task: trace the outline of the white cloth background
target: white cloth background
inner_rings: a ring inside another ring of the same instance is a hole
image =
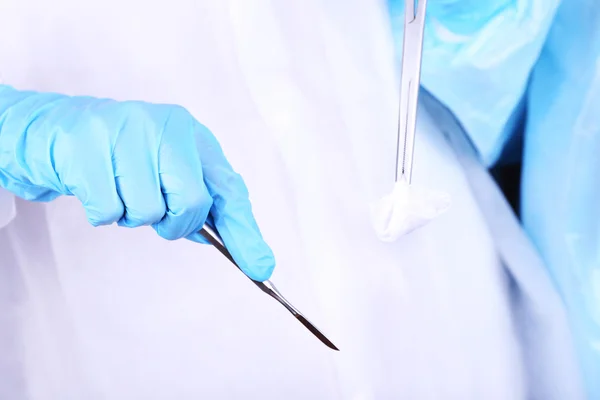
[[[70,0],[8,0],[0,3],[0,65],[7,83],[19,88],[182,104],[216,134],[236,169],[246,178],[261,229],[274,250],[279,264],[273,278],[279,289],[342,349],[336,354],[319,343],[280,306],[259,291],[212,248],[185,241],[166,242],[149,229],[91,228],[75,198],[62,198],[47,205],[18,202],[18,215],[1,233],[3,253],[0,270],[17,294],[0,305],[10,317],[0,343],[0,354],[10,354],[5,366],[15,379],[0,384],[13,400],[128,399],[411,399],[524,399],[533,392],[578,395],[575,369],[549,366],[553,373],[533,381],[525,363],[506,270],[461,163],[433,119],[424,109],[419,114],[414,181],[450,193],[454,206],[430,224],[393,244],[379,243],[369,223],[369,203],[393,188],[397,99],[397,78],[389,19],[382,2],[374,0],[281,2],[272,0],[176,1],[109,0],[89,2]],[[547,281],[543,294],[553,301],[536,303],[545,319],[564,329],[561,308]],[[544,350],[570,358],[570,339],[561,337]],[[504,202],[501,217],[513,218]],[[516,246],[531,246],[522,236]]]

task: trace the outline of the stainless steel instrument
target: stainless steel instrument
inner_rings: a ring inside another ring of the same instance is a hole
[[[399,116],[396,167],[396,182],[403,180],[411,184],[416,126],[418,98],[420,83],[422,53],[426,8],[427,0],[405,0],[404,30],[401,75]],[[415,2],[417,4],[415,13]]]
[[[264,292],[282,304],[303,325],[323,343],[330,348],[339,352],[339,349],[320,331],[297,309],[288,301],[284,298],[276,288],[273,283],[268,280],[262,282],[250,280]],[[206,223],[199,233],[215,247],[230,261],[241,270],[224,244],[218,233],[208,225]]]

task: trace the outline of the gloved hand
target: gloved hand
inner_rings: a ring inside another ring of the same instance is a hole
[[[242,269],[252,279],[262,281],[270,277],[275,263],[272,252],[263,239],[253,216],[246,187],[241,177],[232,169],[213,134],[181,107],[140,102],[118,102],[112,100],[18,91],[8,86],[0,85],[0,186],[27,200],[49,201],[61,195],[75,195],[84,206],[89,222],[95,226],[117,223],[125,228],[151,225],[161,237],[172,241],[183,237],[200,242],[206,242],[197,232],[203,226],[209,213],[226,246]]]

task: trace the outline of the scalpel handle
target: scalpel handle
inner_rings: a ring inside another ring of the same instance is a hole
[[[219,234],[211,227],[206,223],[199,232],[202,236],[239,269],[243,272],[230,253],[225,246]],[[248,277],[254,283],[262,290],[268,293],[266,290],[265,286],[262,282],[256,281]]]

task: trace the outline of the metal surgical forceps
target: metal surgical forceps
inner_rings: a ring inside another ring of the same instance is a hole
[[[395,181],[405,180],[407,184],[411,184],[417,111],[422,55],[426,6],[427,0],[405,0],[404,31],[402,57],[398,133]]]

